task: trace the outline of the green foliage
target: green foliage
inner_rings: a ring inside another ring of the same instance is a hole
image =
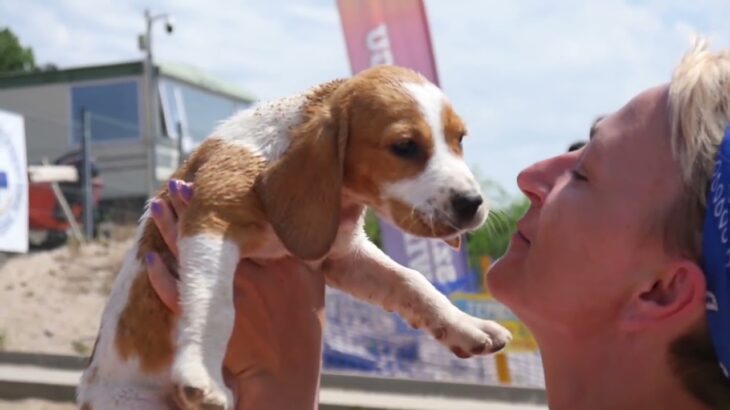
[[[523,197],[512,201],[505,206],[492,210],[486,224],[478,230],[468,235],[468,248],[470,263],[472,267],[476,269],[480,266],[479,259],[484,256],[487,256],[494,260],[502,256],[507,249],[511,238],[516,228],[517,221],[522,217],[529,207],[529,201]]]
[[[368,237],[375,245],[381,248],[382,244],[380,232],[380,228],[377,216],[372,210],[368,209],[366,214],[365,223],[365,230]]]
[[[0,74],[5,73],[28,71],[34,71],[37,69],[32,49],[22,47],[17,37],[7,28],[0,30]]]
[[[491,206],[490,216],[483,227],[467,236],[468,244],[469,261],[472,267],[479,272],[480,265],[479,260],[486,255],[492,260],[501,257],[507,249],[516,228],[516,223],[525,213],[529,207],[529,201],[522,195],[515,197],[495,181],[483,176],[478,167],[472,166],[475,176],[480,182],[481,187]]]

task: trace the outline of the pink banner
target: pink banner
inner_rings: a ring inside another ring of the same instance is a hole
[[[374,65],[383,64],[393,64],[411,68],[421,73],[431,81],[438,85],[438,79],[425,9],[422,0],[337,0],[347,47],[348,53],[353,74]]]
[[[372,66],[383,64],[392,64],[410,68],[416,70],[438,86],[438,78],[424,4],[421,0],[338,0],[338,6],[353,74]],[[460,252],[455,252],[441,241],[414,237],[403,233],[386,222],[380,221],[381,237],[384,251],[397,262],[421,272],[438,288],[446,294],[456,290],[467,290],[471,287],[465,238]]]

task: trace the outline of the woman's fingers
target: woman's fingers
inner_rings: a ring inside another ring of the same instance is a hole
[[[176,280],[158,254],[152,253],[148,253],[145,258],[149,280],[153,288],[164,304],[172,311],[177,314],[181,313],[178,301],[178,292]]]
[[[150,207],[152,217],[164,240],[170,250],[176,258],[178,258],[177,239],[178,231],[177,226],[177,217],[171,207],[167,202],[157,199],[152,201]]]
[[[170,201],[174,210],[176,215],[180,215],[186,208],[193,195],[192,184],[181,180],[171,179],[168,183],[168,188],[170,195]]]
[[[168,184],[170,193],[169,202],[158,199],[153,200],[150,205],[152,218],[159,230],[167,246],[173,255],[178,258],[177,242],[178,238],[178,215],[184,212],[192,196],[192,184],[177,180],[171,180]],[[145,258],[149,279],[156,292],[165,305],[175,313],[179,313],[180,309],[178,303],[178,293],[176,280],[158,254],[148,253]]]

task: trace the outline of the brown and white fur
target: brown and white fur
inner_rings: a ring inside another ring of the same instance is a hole
[[[485,223],[488,211],[474,177],[463,160],[461,140],[465,133],[464,125],[440,89],[412,71],[394,66],[377,66],[348,79],[330,82],[298,95],[263,104],[241,112],[221,124],[173,176],[195,184],[195,193],[180,221],[179,265],[171,255],[154,223],[145,212],[133,247],[118,275],[101,320],[101,329],[89,364],[78,388],[78,403],[84,410],[172,408],[175,401],[184,408],[232,408],[232,396],[223,383],[222,363],[234,321],[232,294],[234,270],[240,258],[265,259],[293,255],[324,272],[327,284],[401,315],[415,327],[422,327],[457,355],[487,354],[502,349],[512,336],[497,323],[472,317],[458,310],[418,272],[397,264],[368,240],[363,229],[363,214],[366,206],[410,234],[443,239],[458,247],[460,235]],[[159,299],[150,285],[143,261],[148,252],[158,252],[179,274],[181,316],[175,317]],[[169,193],[165,187],[156,197],[167,200]]]

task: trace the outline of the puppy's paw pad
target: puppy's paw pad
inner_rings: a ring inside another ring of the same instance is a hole
[[[196,386],[183,385],[176,388],[178,399],[184,409],[199,410],[228,410],[232,408],[232,398],[229,392],[225,389],[216,388],[214,383],[206,389]]]
[[[210,374],[202,365],[198,366],[194,365],[192,361],[188,361],[185,366],[181,366],[173,369],[172,377],[178,401],[183,409],[204,410],[227,410],[232,408],[233,404],[233,400],[232,395],[222,381],[222,374],[220,380],[210,376]]]
[[[433,327],[431,331],[435,338],[451,350],[458,358],[466,358],[476,355],[492,354],[503,349],[512,339],[511,332],[495,322],[481,319],[459,312],[448,318],[445,322]]]
[[[200,403],[204,396],[204,391],[199,388],[191,386],[182,386],[178,388],[178,395],[181,400],[186,403]]]

